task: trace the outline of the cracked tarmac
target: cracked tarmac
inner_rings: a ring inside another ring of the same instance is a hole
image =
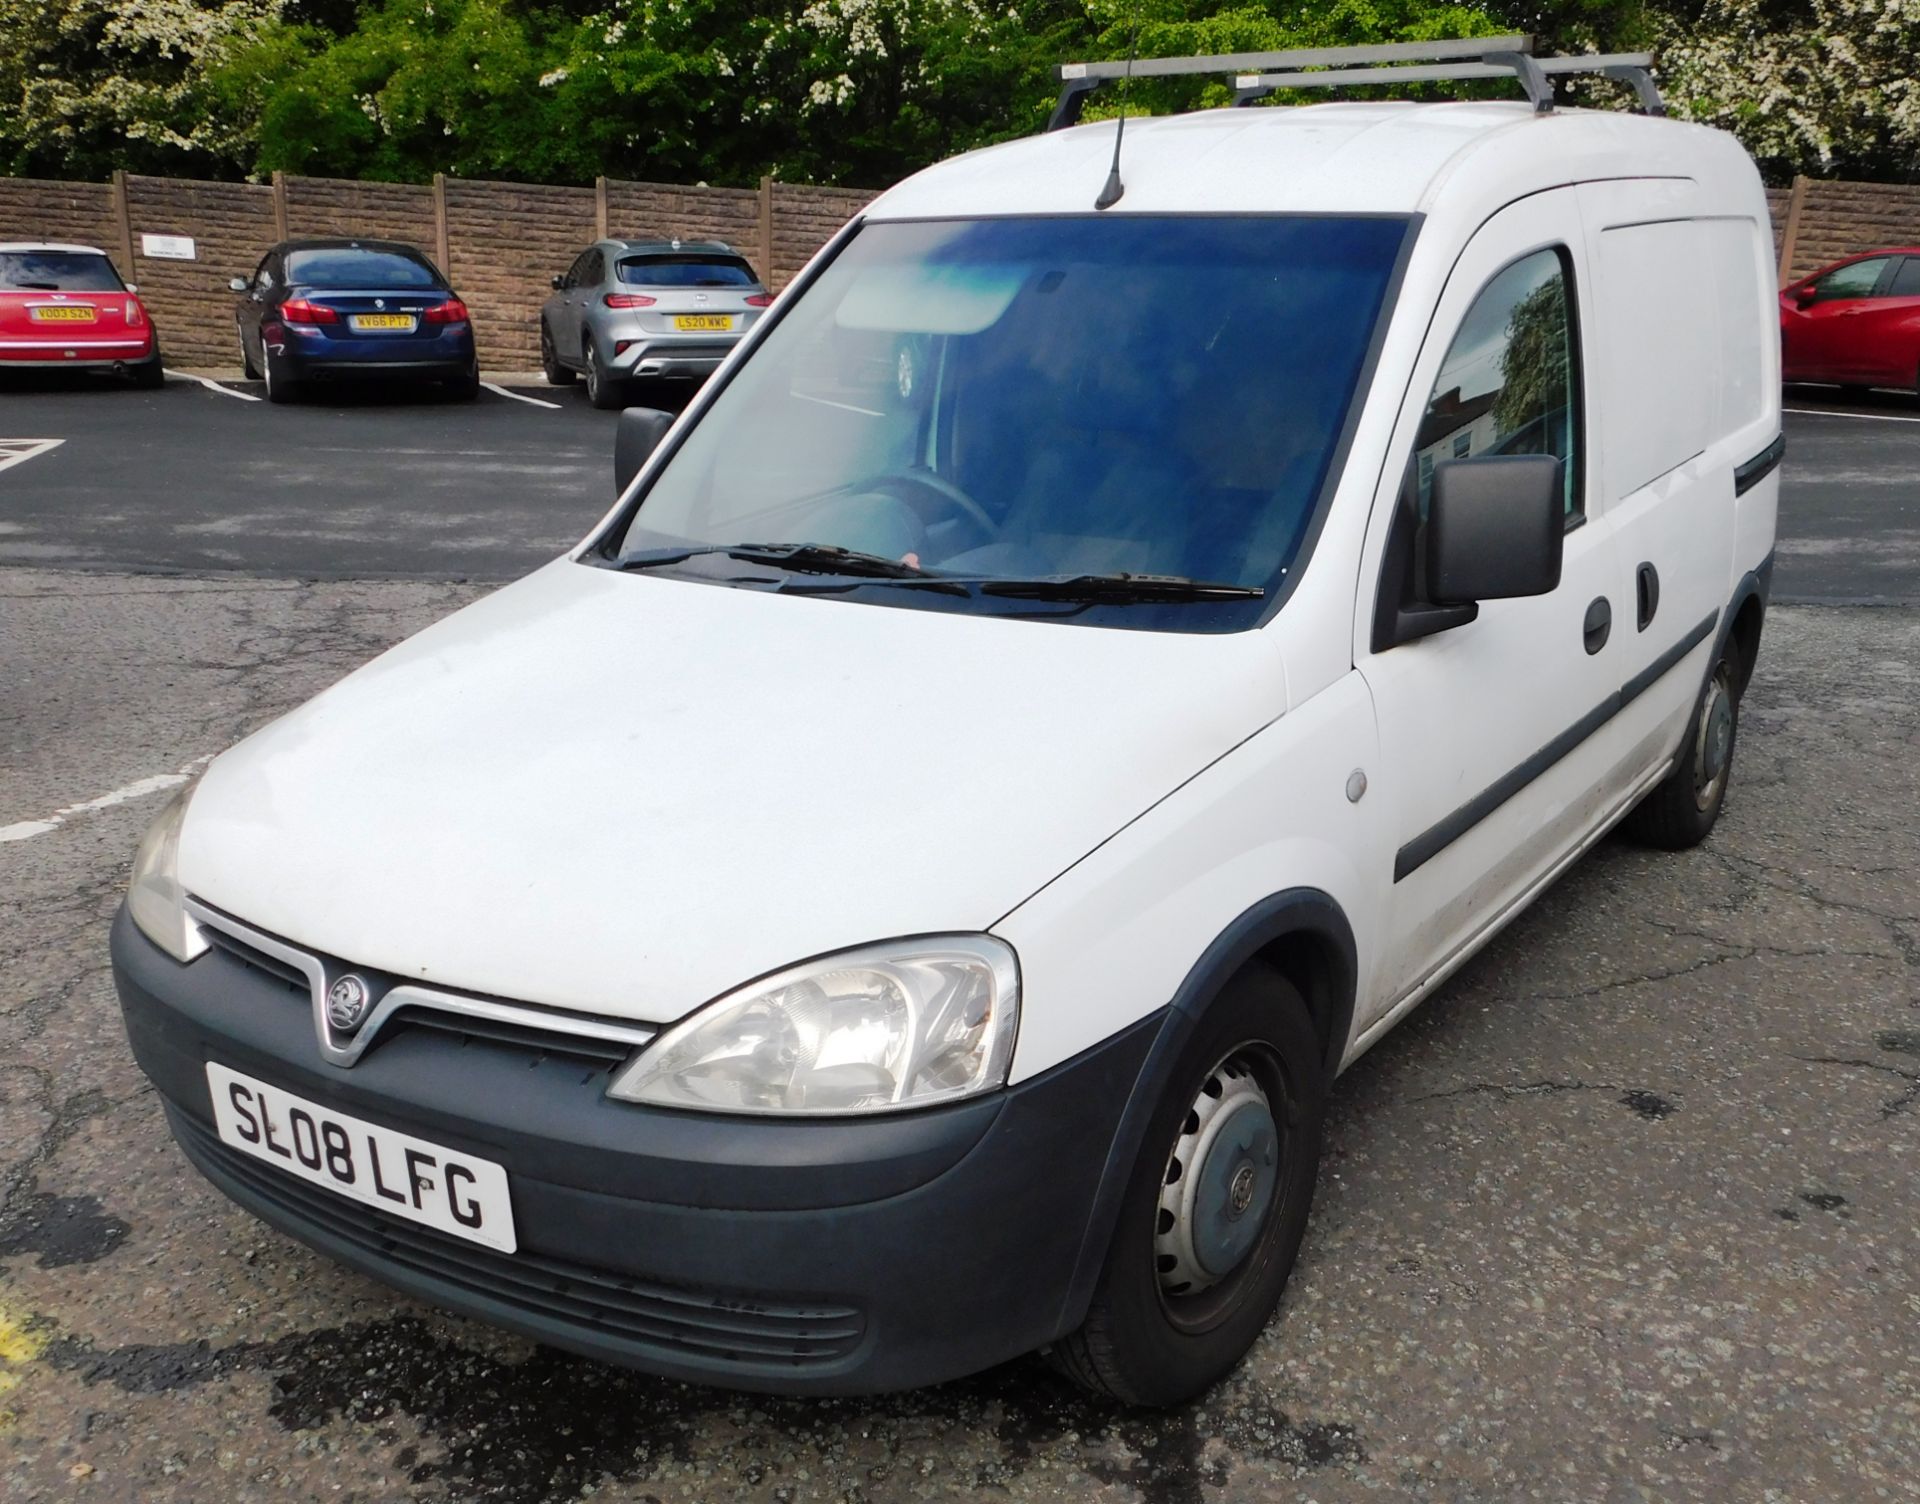
[[[1162,1417],[1108,1413],[1025,1362],[936,1390],[872,1401],[775,1401],[668,1384],[597,1366],[415,1305],[275,1234],[228,1203],[185,1165],[126,1049],[106,963],[105,932],[155,797],[90,811],[0,851],[0,1498],[166,1501],[648,1501],[1143,1500],[1918,1500],[1920,1496],[1920,1236],[1915,1217],[1920,1085],[1920,610],[1776,608],[1743,717],[1730,805],[1712,841],[1678,857],[1607,841],[1336,1086],[1317,1208],[1287,1301],[1241,1372],[1193,1409]],[[39,817],[217,750],[478,589],[421,582],[319,583],[37,573],[0,571],[0,825]]]

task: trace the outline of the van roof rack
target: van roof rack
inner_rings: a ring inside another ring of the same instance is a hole
[[[1532,56],[1532,36],[1514,34],[1447,41],[1432,41],[1059,65],[1055,71],[1063,88],[1046,128],[1050,132],[1076,123],[1088,94],[1117,79],[1226,74],[1235,78],[1235,105],[1248,105],[1282,88],[1315,89],[1465,79],[1515,78],[1520,82],[1537,113],[1553,110],[1552,77],[1593,73],[1626,82],[1636,90],[1638,112],[1656,116],[1667,113],[1649,71],[1653,60],[1650,53]]]

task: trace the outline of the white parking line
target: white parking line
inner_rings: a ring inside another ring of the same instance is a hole
[[[177,772],[153,775],[91,799],[55,811],[43,819],[18,822],[0,827],[0,843],[21,841],[50,832],[73,816],[110,807],[184,784],[212,760],[212,753],[192,760]]]
[[[0,439],[0,471],[50,451],[64,443],[63,439],[53,438],[49,439]]]
[[[536,398],[511,391],[499,385],[489,382],[481,382],[484,388],[501,396],[547,409],[560,410],[561,404]]]
[[[258,395],[236,391],[209,378],[175,371],[168,369],[163,372],[168,378],[196,382],[210,390],[235,399],[253,402],[262,400]]]
[[[1906,423],[1920,423],[1920,417],[1820,409],[1804,409],[1782,408],[1783,412],[1799,415],[1835,417],[1873,421],[1886,421]]]

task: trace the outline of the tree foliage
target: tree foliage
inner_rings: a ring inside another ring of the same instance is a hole
[[[604,175],[745,184],[770,171],[795,179],[879,186],[952,152],[1035,130],[1053,102],[1052,64],[1072,58],[1171,55],[1530,31],[1543,51],[1661,46],[1678,112],[1738,131],[1776,179],[1796,171],[1907,176],[1920,149],[1920,96],[1911,61],[1920,51],[1920,0],[1036,0],[519,0],[0,0],[0,170],[95,179],[114,167],[253,178],[278,170],[420,181],[434,172],[580,183]],[[1224,81],[1141,80],[1101,95],[1088,112],[1157,111],[1223,102]],[[1576,85],[1581,97],[1599,97],[1617,85]]]

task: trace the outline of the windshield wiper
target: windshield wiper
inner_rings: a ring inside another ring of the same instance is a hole
[[[720,555],[747,563],[765,564],[795,572],[830,574],[864,578],[911,579],[927,577],[927,571],[901,560],[832,545],[803,543],[799,544],[722,544],[653,550],[621,558],[616,563],[621,570],[640,570],[671,565],[697,556]]]
[[[1081,601],[1095,603],[1166,602],[1170,603],[1263,598],[1264,588],[1227,583],[1198,581],[1184,576],[1136,573],[1111,573],[1049,576],[1026,579],[993,578],[968,581],[980,594],[1041,600]]]

